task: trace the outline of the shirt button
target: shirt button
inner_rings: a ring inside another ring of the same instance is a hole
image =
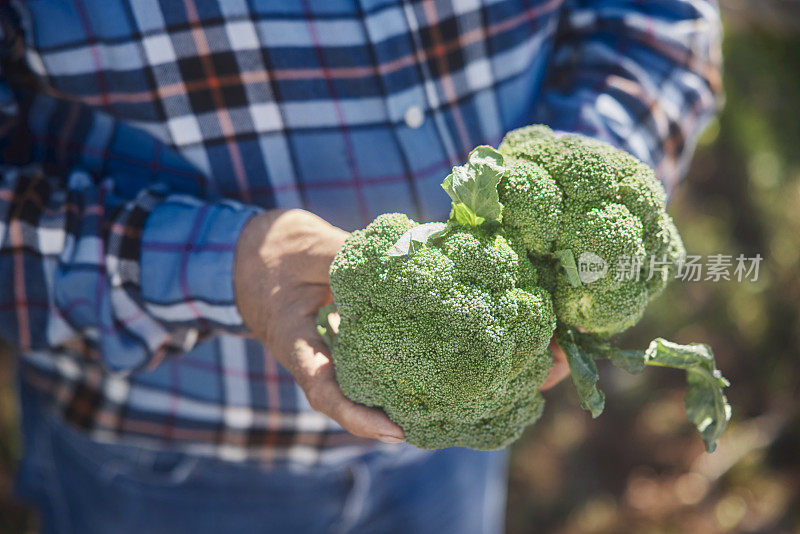
[[[409,128],[416,129],[422,126],[425,120],[425,116],[423,110],[418,106],[414,105],[407,109],[404,115],[404,120],[406,124]]]

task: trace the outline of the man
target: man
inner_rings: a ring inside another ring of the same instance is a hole
[[[453,449],[428,453],[400,443],[404,432],[380,411],[354,404],[339,392],[327,353],[312,324],[317,310],[330,300],[327,269],[347,233],[382,212],[401,211],[420,221],[444,219],[449,207],[438,183],[476,144],[497,144],[507,130],[537,122],[611,141],[652,165],[670,190],[685,168],[698,135],[714,111],[720,86],[719,21],[715,4],[705,0],[495,0],[490,2],[414,0],[70,0],[31,0],[0,4],[0,254],[2,335],[19,347],[25,452],[19,474],[19,492],[39,507],[44,532],[496,532],[502,529],[505,453]],[[548,386],[564,376],[563,361],[550,376]]]

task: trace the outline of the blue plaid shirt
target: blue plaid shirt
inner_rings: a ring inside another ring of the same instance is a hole
[[[476,144],[497,144],[507,130],[539,121],[559,130],[585,133],[621,146],[653,166],[670,190],[685,168],[699,133],[715,111],[720,88],[720,27],[716,5],[708,0],[304,0],[292,3],[279,0],[0,0],[0,334],[20,347],[24,379],[46,394],[54,409],[99,440],[133,442],[240,460],[307,465],[330,463],[376,446],[348,435],[326,417],[312,411],[288,372],[258,343],[247,338],[232,295],[232,261],[237,237],[246,220],[261,209],[303,207],[348,230],[362,226],[381,212],[402,211],[421,221],[445,218],[450,206],[438,183]]]

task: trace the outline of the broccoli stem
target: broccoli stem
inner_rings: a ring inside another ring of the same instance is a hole
[[[595,418],[604,410],[605,396],[597,386],[598,374],[594,359],[608,359],[616,366],[630,373],[637,374],[647,366],[683,369],[687,376],[687,388],[684,401],[687,416],[701,435],[708,453],[715,450],[717,440],[726,427],[731,415],[731,409],[722,389],[730,385],[717,368],[712,351],[706,344],[681,345],[661,338],[654,339],[645,350],[623,350],[593,335],[562,326],[557,331],[557,341],[567,355],[573,382],[582,407],[590,411]]]

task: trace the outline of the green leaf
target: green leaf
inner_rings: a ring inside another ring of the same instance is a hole
[[[442,186],[453,201],[451,215],[451,220],[463,225],[476,226],[485,221],[497,221],[501,220],[502,205],[499,200],[498,185],[506,170],[503,164],[503,156],[493,148],[485,145],[477,146],[469,155],[468,162],[464,165],[453,167],[452,172],[443,181]]]
[[[572,331],[572,335],[575,342],[583,351],[592,355],[595,359],[602,358],[608,359],[617,367],[632,374],[639,374],[644,370],[645,366],[644,352],[640,350],[624,350],[614,346],[597,336],[577,331]]]
[[[714,452],[718,439],[727,426],[731,416],[731,408],[722,390],[731,384],[724,378],[716,367],[712,351],[707,345],[699,344],[681,345],[659,338],[652,341],[645,354],[647,365],[679,368],[687,371],[687,391],[684,398],[685,409],[687,416],[701,434],[708,452]]]
[[[458,224],[466,226],[478,226],[484,222],[484,218],[476,216],[474,212],[464,205],[466,204],[453,202],[450,215],[450,220]]]
[[[337,334],[335,332],[329,320],[329,315],[337,310],[336,305],[332,303],[320,309],[317,316],[316,325],[317,331],[328,346],[328,347],[332,349]]]
[[[576,343],[571,330],[565,330],[558,334],[558,343],[565,352],[568,362],[572,381],[578,395],[581,406],[592,413],[593,418],[597,417],[604,411],[605,396],[596,384],[599,378],[597,368],[592,354],[581,349]]]
[[[571,285],[577,287],[582,285],[577,266],[572,250],[567,249],[565,250],[560,250],[553,253],[553,257],[557,259],[562,267],[563,267],[568,280]]]
[[[659,338],[652,341],[646,350],[622,350],[593,335],[564,328],[558,335],[559,343],[567,355],[575,386],[583,407],[591,411],[594,417],[598,415],[596,399],[603,394],[596,388],[597,374],[593,359],[606,358],[618,367],[634,374],[642,371],[645,366],[668,367],[685,370],[687,374],[687,390],[684,400],[687,417],[700,433],[708,452],[714,452],[718,439],[726,427],[731,415],[731,409],[722,389],[730,385],[716,367],[712,351],[707,345],[697,344],[682,345]]]
[[[415,226],[404,233],[386,253],[390,256],[404,256],[412,254],[424,247],[430,240],[434,240],[444,235],[448,230],[446,223],[427,223],[421,225]]]

